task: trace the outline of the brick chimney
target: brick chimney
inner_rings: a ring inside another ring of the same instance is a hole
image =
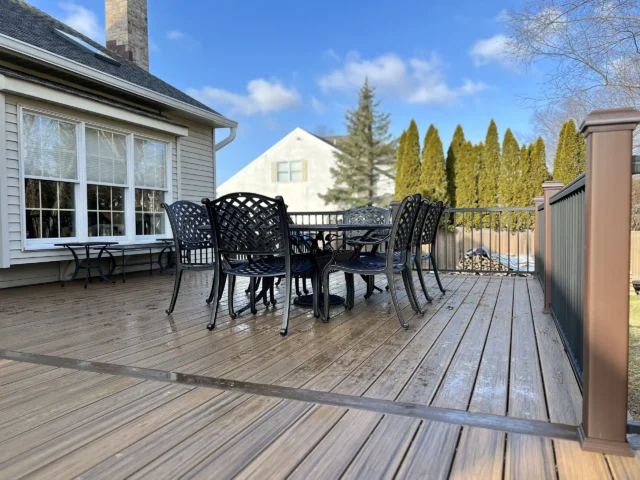
[[[134,62],[141,67],[148,71],[149,67],[147,4],[147,0],[105,0],[106,22],[106,47],[123,57]]]

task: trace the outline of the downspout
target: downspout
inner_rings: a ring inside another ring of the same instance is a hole
[[[233,141],[235,139],[237,131],[237,126],[232,126],[234,127],[230,127],[229,135],[221,141],[219,143],[215,143],[215,127],[213,130],[214,156],[213,171],[214,179],[214,198],[218,197],[217,196],[217,170],[216,166],[217,160],[217,152]]]

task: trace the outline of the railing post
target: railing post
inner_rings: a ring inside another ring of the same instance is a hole
[[[552,272],[552,208],[550,204],[550,198],[563,188],[562,182],[556,181],[547,181],[542,184],[544,195],[545,224],[544,233],[545,234],[544,243],[544,313],[551,313]]]
[[[626,439],[627,419],[629,323],[630,218],[631,212],[631,166],[633,131],[640,122],[640,111],[630,108],[594,111],[588,115],[579,130],[586,136],[587,149],[585,193],[585,274],[584,307],[584,372],[583,415],[580,433],[582,447],[587,450],[623,455],[632,455]]]
[[[537,196],[533,198],[534,204],[534,214],[535,228],[533,237],[534,245],[534,265],[537,270],[539,263],[540,254],[539,245],[539,239],[538,230],[540,223],[540,217],[538,209],[544,202],[544,196]],[[539,277],[541,272],[536,272]]]

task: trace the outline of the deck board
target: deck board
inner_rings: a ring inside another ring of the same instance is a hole
[[[86,291],[79,285],[44,285],[0,291],[0,349],[158,369],[357,396],[571,424],[580,420],[581,395],[552,319],[541,312],[542,292],[536,279],[504,277],[442,276],[448,292],[441,296],[431,275],[427,282],[435,299],[422,316],[412,312],[404,288],[399,288],[399,300],[411,327],[406,331],[400,328],[387,291],[364,301],[364,283],[356,279],[356,304],[350,312],[336,306],[328,324],[313,318],[308,308],[293,306],[289,337],[279,337],[283,289],[276,290],[277,306],[231,319],[226,312],[226,293],[223,297],[217,327],[212,333],[204,329],[210,309],[204,302],[212,282],[209,273],[186,275],[174,315],[164,314],[172,286],[172,276],[133,274],[124,285],[93,283]],[[577,443],[509,433],[334,406],[47,366],[0,359],[0,469],[7,478],[206,478],[484,478],[638,478],[640,460],[582,452]],[[331,293],[345,293],[342,275],[331,276]],[[248,301],[240,281],[233,302],[238,308]]]

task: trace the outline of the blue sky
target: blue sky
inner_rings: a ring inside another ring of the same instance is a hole
[[[398,1],[394,3],[358,0],[313,2],[273,1],[216,2],[200,0],[148,0],[151,72],[177,87],[190,93],[240,124],[237,139],[218,154],[218,184],[224,181],[297,126],[312,132],[344,133],[344,111],[356,104],[358,87],[366,74],[377,88],[382,109],[392,114],[392,134],[398,136],[414,117],[423,136],[430,122],[436,124],[446,149],[457,124],[461,123],[467,137],[473,141],[483,140],[490,118],[496,119],[501,136],[509,126],[520,140],[531,140],[530,111],[523,106],[523,99],[535,95],[543,78],[541,69],[526,72],[514,65],[504,53],[504,28],[500,19],[505,9],[518,7],[520,1]],[[104,0],[33,0],[33,4],[100,42],[104,42]]]

